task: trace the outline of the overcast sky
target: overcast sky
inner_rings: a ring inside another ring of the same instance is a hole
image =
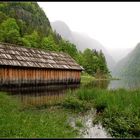
[[[110,51],[110,52],[118,50],[124,50],[128,48],[134,48],[137,43],[140,42],[140,2],[37,2],[40,6],[45,12],[50,21],[60,20],[65,22],[70,28],[72,31],[76,31],[85,33],[97,40],[102,44],[104,45],[106,49]]]

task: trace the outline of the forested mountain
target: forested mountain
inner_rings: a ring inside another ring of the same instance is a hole
[[[44,12],[38,5],[36,2],[30,2],[26,3],[22,2],[2,2],[4,3],[0,3],[0,23],[2,23],[2,21],[8,19],[10,17],[15,19],[17,23],[20,28],[20,33],[23,37],[26,34],[30,34],[35,30],[37,31],[40,36],[45,36],[49,34],[49,32],[51,29],[50,23]]]
[[[29,47],[31,47],[48,50],[53,51],[63,51],[69,53],[72,57],[76,57],[77,50],[75,45],[67,41],[63,40],[61,36],[54,32],[53,32],[48,19],[46,15],[36,2],[1,2],[0,5],[0,41],[3,42],[11,43],[15,44],[22,45]]]
[[[24,46],[29,47],[41,49],[52,51],[62,51],[66,53],[67,53],[81,65],[83,66],[86,72],[92,75],[97,76],[107,76],[109,75],[109,71],[106,64],[106,60],[102,51],[98,52],[95,50],[87,49],[83,51],[85,52],[81,52],[77,49],[75,44],[70,42],[73,38],[69,38],[70,41],[66,40],[67,39],[60,37],[62,36],[52,30],[49,20],[44,12],[39,6],[36,2],[0,2],[0,42],[5,42]],[[59,29],[63,31],[65,30],[68,32],[67,36],[72,32],[67,29],[68,28],[62,27],[64,28]]]
[[[121,78],[123,77],[127,78],[128,77],[139,77],[140,75],[140,43],[138,43],[134,49],[124,58],[118,62],[113,71],[113,75]]]
[[[95,49],[98,51],[102,50],[106,58],[108,66],[110,69],[111,71],[115,64],[115,61],[113,59],[101,43],[94,39],[84,34],[76,32],[71,31],[67,24],[61,21],[54,21],[56,22],[51,22],[51,25],[54,31],[55,29],[56,31],[57,32],[64,38],[70,41],[76,45],[78,50],[82,51],[86,49],[86,48]]]

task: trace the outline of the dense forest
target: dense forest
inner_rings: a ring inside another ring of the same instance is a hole
[[[85,70],[85,72],[89,73],[91,75],[98,77],[108,77],[110,74],[109,69],[108,71],[106,60],[104,55],[102,51],[98,51],[90,49],[86,49],[82,52],[78,51],[75,44],[74,44],[69,41],[62,38],[59,34],[52,30],[49,20],[42,9],[39,6],[36,2],[1,2],[0,5],[0,42],[12,43],[13,44],[22,45],[28,47],[36,48],[41,49],[52,51],[62,51],[69,54],[72,58],[76,60]]]

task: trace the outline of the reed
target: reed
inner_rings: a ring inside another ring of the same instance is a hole
[[[127,90],[123,89],[111,90],[92,88],[88,89],[84,88],[81,88],[75,92],[75,96],[74,97],[78,99],[76,99],[68,98],[71,100],[78,100],[78,102],[84,102],[85,105],[90,103],[90,105],[88,109],[93,107],[96,108],[97,112],[96,119],[92,122],[96,123],[100,121],[102,124],[108,131],[112,136],[113,137],[123,138],[140,137],[140,90]],[[84,108],[85,110],[86,112],[86,108]]]

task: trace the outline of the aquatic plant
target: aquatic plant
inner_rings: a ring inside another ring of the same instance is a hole
[[[140,90],[127,90],[123,89],[111,90],[92,88],[87,89],[85,88],[81,88],[75,92],[75,96],[73,96],[73,100],[74,100],[78,101],[82,106],[83,104],[82,103],[83,101],[85,105],[89,103],[90,101],[90,107],[93,106],[97,111],[96,119],[92,122],[97,123],[100,121],[102,124],[108,131],[111,135],[113,137],[123,138],[140,137],[140,100],[139,102],[140,96]],[[70,103],[67,98],[67,102],[69,102],[69,107],[70,105],[71,107],[71,103],[73,104],[73,102],[71,102]],[[75,108],[79,106],[76,106],[75,104]]]

